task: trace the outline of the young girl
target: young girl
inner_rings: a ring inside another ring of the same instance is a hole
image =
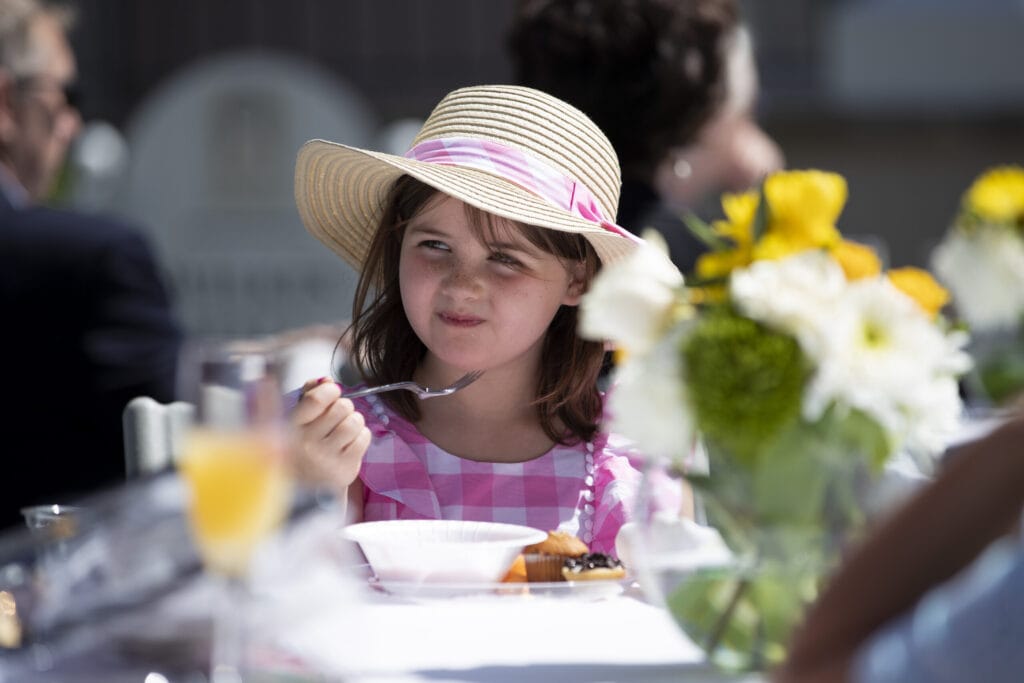
[[[313,140],[299,152],[296,173],[296,199],[306,229],[361,272],[353,310],[351,358],[369,386],[411,379],[431,387],[446,386],[469,371],[485,371],[478,380],[451,396],[422,401],[403,391],[350,400],[343,397],[346,388],[326,380],[308,381],[291,416],[301,445],[300,459],[347,497],[350,515],[358,520],[424,518],[496,521],[574,533],[596,552],[614,553],[615,534],[630,515],[641,475],[628,463],[625,441],[599,431],[603,402],[596,383],[603,357],[603,345],[577,337],[577,305],[598,268],[632,251],[638,240],[611,222],[616,212],[620,175],[615,153],[604,135],[581,112],[542,92],[520,87],[488,86],[455,90],[438,103],[404,158]]]

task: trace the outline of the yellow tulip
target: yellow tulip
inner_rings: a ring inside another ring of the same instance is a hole
[[[699,280],[710,280],[722,278],[728,276],[734,269],[744,267],[752,262],[750,247],[746,248],[704,253],[698,259],[696,265],[696,273]]]
[[[880,275],[882,268],[882,264],[874,249],[860,243],[844,240],[831,249],[831,255],[841,266],[849,281]]]
[[[780,259],[808,249],[816,248],[816,245],[797,236],[795,240],[783,234],[767,232],[755,246],[752,253],[753,260],[771,260]]]
[[[964,205],[967,210],[976,214],[985,221],[996,223],[1012,223],[1024,224],[1024,167],[1007,165],[994,168],[981,175],[970,187],[964,197]]]
[[[889,270],[887,274],[893,285],[913,299],[930,317],[936,316],[941,308],[949,301],[951,295],[926,271],[912,266]]]
[[[835,173],[813,170],[780,172],[770,175],[764,183],[764,192],[769,210],[769,220],[768,231],[782,236],[793,245],[804,245],[808,248],[819,247],[832,247],[840,241],[841,237],[835,225],[847,199],[847,184],[843,177]]]
[[[753,240],[753,224],[759,203],[759,194],[755,192],[748,192],[740,194],[724,194],[722,198],[722,208],[728,220],[716,221],[714,225],[716,230],[721,236],[729,238],[739,247],[749,246]]]

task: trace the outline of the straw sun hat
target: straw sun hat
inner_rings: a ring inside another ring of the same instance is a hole
[[[406,174],[486,212],[535,226],[582,234],[591,243],[605,265],[630,252],[639,239],[614,224],[621,181],[616,155],[606,136],[580,111],[541,91],[515,86],[481,86],[454,90],[433,109],[405,157],[369,151],[322,140],[310,140],[299,150],[295,176],[295,193],[298,210],[308,231],[359,270],[380,220],[388,192],[397,177]]]

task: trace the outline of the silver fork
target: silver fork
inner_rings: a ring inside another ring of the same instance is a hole
[[[412,381],[407,381],[371,387],[351,392],[346,392],[343,397],[354,398],[368,395],[397,390],[408,390],[416,394],[419,399],[423,400],[436,397],[450,395],[464,388],[475,381],[482,375],[484,371],[471,371],[456,380],[447,387],[436,389],[429,388]]]

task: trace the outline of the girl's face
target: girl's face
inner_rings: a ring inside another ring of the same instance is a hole
[[[440,194],[408,222],[402,242],[399,269],[399,281],[403,307],[413,329],[428,350],[428,361],[435,360],[454,370],[491,370],[508,366],[519,372],[536,372],[545,332],[561,305],[578,305],[583,289],[583,264],[566,266],[562,261],[528,242],[513,225],[499,226],[493,243],[482,243],[469,220],[464,202]]]

